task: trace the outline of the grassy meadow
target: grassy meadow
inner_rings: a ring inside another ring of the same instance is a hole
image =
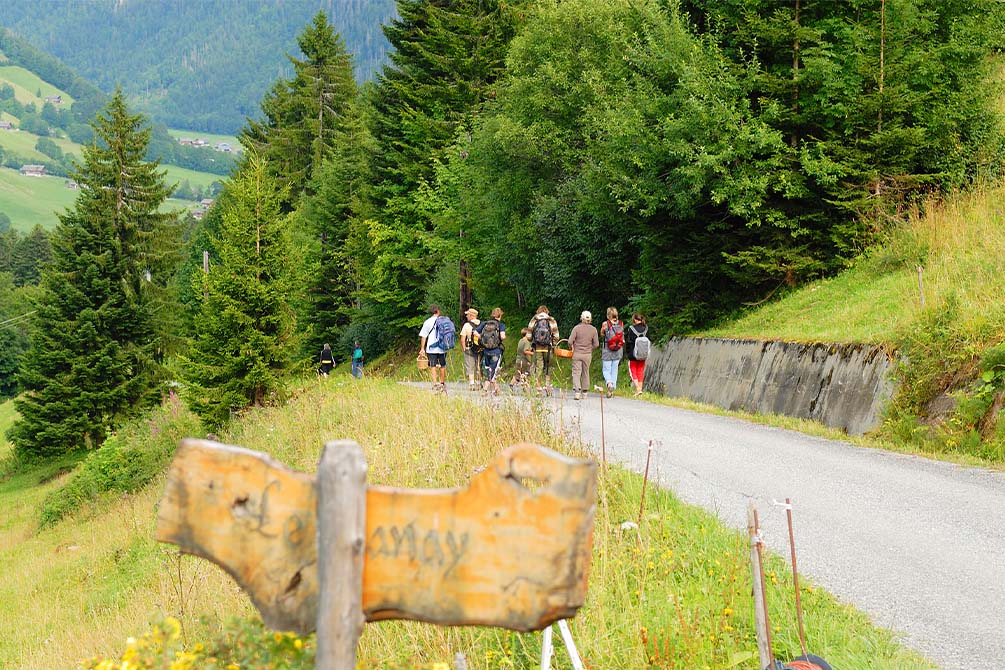
[[[925,210],[889,231],[882,243],[867,251],[852,268],[832,278],[816,281],[793,291],[778,300],[756,307],[700,334],[704,336],[764,338],[847,343],[858,342],[900,344],[930,311],[942,309],[948,300],[954,301],[963,320],[958,326],[972,335],[971,344],[978,345],[1005,333],[1005,294],[1000,280],[1005,270],[1005,184],[981,188],[943,201],[926,203]]]
[[[56,524],[39,529],[39,508],[75,476],[65,462],[40,469],[12,469],[3,445],[0,456],[0,509],[6,510],[0,529],[0,667],[40,670],[70,669],[95,656],[117,661],[136,652],[136,643],[155,622],[169,616],[179,620],[177,647],[157,657],[157,667],[224,667],[222,647],[214,646],[220,622],[234,616],[255,617],[247,597],[215,566],[154,542],[155,509],[165,481],[162,474],[136,493],[101,496]],[[623,530],[624,521],[638,521],[642,477],[611,467],[600,474],[593,559],[587,604],[570,623],[579,651],[590,667],[645,668],[757,668],[746,538],[720,526],[711,515],[681,504],[671,494],[648,486],[640,528]],[[220,440],[268,453],[291,467],[313,473],[325,440],[351,437],[365,446],[371,483],[410,487],[461,487],[502,448],[518,441],[533,441],[574,456],[586,456],[583,448],[548,430],[537,408],[495,409],[374,378],[357,381],[339,373],[324,381],[312,379],[291,389],[286,406],[246,412]],[[535,668],[539,665],[541,636],[487,628],[447,628],[409,622],[368,623],[359,646],[360,668],[433,670],[463,651],[472,670]],[[932,666],[899,645],[891,633],[871,627],[865,616],[803,579],[801,586],[810,648],[842,669],[918,670]],[[798,654],[791,583],[785,563],[771,556],[767,569],[776,654],[783,659]],[[189,421],[183,408],[172,407],[142,422],[151,442],[175,423]],[[271,643],[272,633],[243,633],[243,644]],[[282,667],[312,667],[313,638],[308,638],[302,663]],[[9,403],[0,406],[0,429],[14,418]],[[559,642],[553,667],[571,667]]]
[[[0,81],[6,81],[13,87],[15,94],[15,99],[22,104],[35,103],[40,110],[48,96],[61,95],[62,101],[59,107],[68,109],[74,100],[70,95],[43,80],[34,73],[22,67],[13,65],[0,65]]]
[[[26,231],[39,224],[48,229],[54,228],[58,220],[55,212],[61,212],[72,206],[78,192],[66,187],[66,179],[61,177],[27,177],[20,175],[18,171],[7,168],[0,168],[0,210],[9,216],[15,229]]]
[[[169,128],[168,131],[171,136],[177,139],[187,138],[190,139],[202,139],[208,142],[213,146],[220,142],[229,143],[235,150],[240,148],[240,144],[236,136],[219,134],[208,133],[201,131],[195,131]],[[212,151],[213,149],[207,149]]]

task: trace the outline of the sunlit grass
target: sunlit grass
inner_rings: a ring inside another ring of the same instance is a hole
[[[44,496],[65,481],[63,475],[43,482],[38,472],[0,482],[0,509],[6,510],[0,536],[0,667],[59,670],[96,655],[117,659],[127,637],[140,637],[157,614],[179,617],[188,645],[208,636],[201,614],[216,622],[233,615],[253,616],[247,598],[222,571],[203,559],[178,558],[174,548],[153,542],[155,506],[163,487],[163,478],[144,490],[38,532],[36,509]],[[621,523],[638,520],[642,482],[640,477],[612,467],[601,475],[588,603],[570,623],[579,649],[591,667],[643,668],[700,667],[756,668],[746,540],[699,510],[681,504],[670,493],[648,486],[641,528],[624,530]],[[532,441],[580,457],[586,452],[551,432],[533,411],[495,409],[378,379],[353,380],[334,377],[324,380],[310,379],[293,388],[286,407],[249,410],[221,440],[268,453],[293,468],[313,473],[326,440],[353,438],[366,449],[369,483],[407,487],[461,487],[500,450],[517,441]],[[447,628],[409,622],[384,622],[366,626],[358,654],[363,668],[428,668],[464,652],[471,670],[538,667],[541,636],[486,628]],[[872,628],[865,617],[805,581],[803,594],[811,648],[839,667],[916,670],[930,666],[898,645],[891,634]],[[791,590],[784,565],[774,557],[769,561],[770,591],[777,653],[781,658],[797,653]],[[556,668],[566,663],[560,643]],[[673,649],[673,659],[662,659],[663,648]],[[643,645],[656,641],[659,653]],[[0,405],[0,420],[10,412]]]
[[[869,251],[850,269],[833,278],[813,282],[770,303],[753,307],[733,320],[699,333],[704,336],[853,343],[860,342],[899,344],[923,315],[922,298],[926,309],[937,309],[952,295],[958,300],[962,321],[959,325],[975,346],[1005,337],[1005,289],[1001,280],[1005,266],[1005,185],[994,185],[926,204],[923,212],[891,231],[884,243]]]

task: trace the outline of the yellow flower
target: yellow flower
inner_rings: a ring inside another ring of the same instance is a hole
[[[294,640],[294,645],[295,649],[300,650],[303,648],[303,641],[299,638]]]
[[[732,616],[734,612],[735,611],[731,608],[727,607],[728,608],[724,608],[723,613],[726,616]]]
[[[449,665],[444,662],[437,662],[432,664],[431,670],[449,670]]]
[[[180,622],[175,617],[167,617],[165,620],[166,627],[170,629],[170,637],[171,641],[175,641],[179,639],[181,630]]]

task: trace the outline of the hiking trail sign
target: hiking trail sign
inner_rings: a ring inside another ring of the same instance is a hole
[[[350,440],[326,444],[316,477],[291,470],[262,453],[203,440],[185,439],[178,448],[158,512],[156,539],[178,545],[181,551],[208,559],[226,570],[249,595],[270,628],[303,633],[318,630],[317,668],[354,668],[356,644],[364,621],[410,619],[445,625],[490,625],[521,631],[539,630],[574,614],[584,603],[592,545],[596,482],[596,462],[570,458],[539,446],[519,443],[503,451],[463,489],[407,489],[365,485],[366,464],[360,446]]]

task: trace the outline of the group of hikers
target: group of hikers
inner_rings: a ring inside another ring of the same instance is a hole
[[[318,374],[322,377],[327,378],[335,364],[334,355],[329,344],[325,342],[319,356],[319,363]],[[351,361],[351,372],[353,377],[358,379],[362,378],[363,362],[364,358],[363,354],[363,350],[358,340],[356,340],[350,355]]]
[[[493,395],[499,394],[499,377],[506,334],[502,308],[494,307],[488,320],[479,320],[479,310],[471,308],[463,312],[466,319],[458,335],[451,319],[441,313],[440,306],[433,304],[420,330],[420,365],[430,370],[434,392],[446,393],[447,354],[459,340],[464,358],[464,365],[470,389]],[[646,361],[652,348],[645,315],[635,312],[627,325],[621,321],[616,307],[608,307],[604,321],[599,330],[594,326],[591,311],[582,311],[579,322],[571,331],[566,341],[571,352],[572,388],[576,400],[585,399],[590,388],[590,368],[594,350],[600,348],[606,396],[612,397],[617,386],[619,364],[624,357],[629,360],[629,372],[636,397],[642,393]],[[541,304],[521,334],[517,347],[515,370],[509,384],[511,388],[530,389],[532,382],[538,395],[552,395],[551,372],[553,357],[561,341],[559,327],[547,306]]]

